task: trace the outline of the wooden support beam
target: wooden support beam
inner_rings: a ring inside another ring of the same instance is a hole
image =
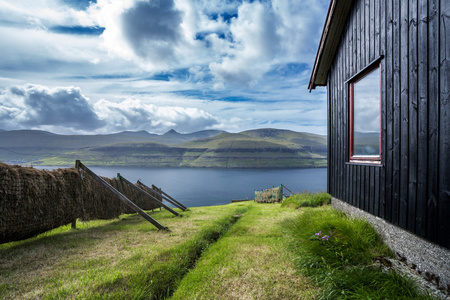
[[[295,194],[285,186],[282,184],[281,186],[286,189],[292,194]]]
[[[181,206],[181,209],[185,210],[188,208],[182,204],[166,193],[160,188],[159,188],[154,185],[152,185],[152,189],[160,192],[163,197],[168,201],[172,203],[171,201],[173,201],[174,205],[178,205]]]
[[[135,185],[119,174],[117,175],[118,179],[122,180],[131,186],[135,189],[142,193],[146,195],[151,199],[159,204],[174,215],[178,216],[179,214],[168,206],[163,203],[158,199],[144,190]]]
[[[162,189],[157,187],[154,185],[152,185],[152,190],[159,194],[165,199],[169,202],[183,210],[187,210],[187,207],[186,207],[182,204],[163,191]]]
[[[171,197],[170,195],[165,192],[160,188],[152,184],[152,189],[160,192],[163,197],[168,201],[173,201],[175,206],[177,204],[182,207],[183,210],[185,210],[188,208],[176,200]]]
[[[168,228],[162,225],[146,213],[134,203],[114,188],[104,180],[84,165],[78,160],[76,162],[76,168],[84,171],[88,174],[95,180],[101,184],[110,191],[114,194],[123,202],[133,209],[145,219],[151,223],[156,227],[161,230],[168,230]]]
[[[149,187],[140,181],[138,179],[137,184],[147,189],[156,195],[168,201],[168,202],[185,211],[187,210],[187,207],[186,207],[168,195],[160,189],[153,185],[152,184],[152,188]]]

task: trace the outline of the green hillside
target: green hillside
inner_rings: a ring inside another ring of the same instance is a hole
[[[119,143],[94,147],[88,147],[41,159],[34,164],[47,165],[70,165],[78,158],[88,165],[97,166],[128,166],[151,167],[204,167],[227,168],[285,168],[326,167],[326,138],[323,136],[284,130],[266,129],[259,129],[237,133],[222,133],[216,136],[199,139],[173,145],[151,142]],[[173,132],[169,134],[178,134]]]
[[[172,130],[162,135],[151,134],[145,131],[140,131],[136,132],[128,131],[113,134],[101,135],[59,135],[44,131],[32,130],[15,130],[11,131],[0,131],[0,161],[8,163],[28,163],[38,161],[45,158],[53,157],[59,161],[62,161],[60,156],[64,157],[64,154],[86,148],[98,147],[121,143],[158,143],[170,145],[185,142],[191,140],[217,135],[223,132],[218,130],[208,130],[187,134],[182,134]],[[70,166],[74,163],[70,161]]]

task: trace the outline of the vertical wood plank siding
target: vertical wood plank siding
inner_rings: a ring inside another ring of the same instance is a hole
[[[408,123],[409,117],[409,51],[409,8],[408,1],[401,6],[400,20],[401,36],[400,45],[401,51],[400,55],[401,59],[400,70],[401,70],[400,81],[400,86],[401,94],[400,99],[401,131],[400,144],[401,148],[400,151],[401,155],[400,162],[401,169],[400,176],[400,188],[401,186],[399,209],[400,212],[408,210],[408,199],[409,161],[409,127]],[[407,213],[399,213],[399,225],[403,228],[407,228]]]
[[[391,221],[392,195],[393,179],[392,181],[393,158],[392,160],[393,146],[393,103],[392,99],[393,95],[393,51],[392,53],[393,45],[393,30],[392,1],[386,0],[385,6],[386,8],[384,12],[386,21],[386,49],[384,49],[385,55],[384,61],[385,61],[386,76],[385,80],[382,84],[386,89],[385,97],[382,101],[386,104],[386,121],[387,127],[385,135],[382,138],[382,143],[384,142],[386,146],[386,151],[380,155],[382,155],[382,162],[386,171],[386,178],[385,182],[386,186],[385,202],[386,200],[385,213],[385,218],[387,221]],[[383,49],[380,50],[383,54]]]
[[[328,191],[335,197],[384,219],[431,241],[450,249],[450,97],[449,93],[450,71],[450,1],[440,0],[391,1],[387,0],[354,0],[351,11],[328,77],[328,147],[329,151],[328,172]],[[385,56],[381,62],[381,165],[348,163],[349,135],[348,80],[381,55]]]
[[[438,186],[439,190],[437,223],[438,229],[437,243],[444,245],[448,245],[448,241],[450,234],[450,227],[448,221],[450,218],[450,193],[449,189],[450,175],[450,157],[449,153],[450,145],[450,1],[446,0],[441,0],[438,12],[439,18],[439,92],[439,110],[440,114],[439,119],[439,182]]]
[[[408,219],[411,220],[415,218],[415,214],[417,207],[417,167],[418,153],[417,149],[418,137],[417,127],[418,121],[418,72],[418,50],[419,48],[417,42],[418,33],[417,29],[418,21],[418,12],[417,1],[412,1],[409,6],[409,31],[408,35],[409,39],[408,43],[409,47],[408,53],[409,57],[408,61],[411,72],[409,72],[409,155],[409,177],[408,188],[409,192],[408,199]],[[415,222],[409,221],[407,228],[408,230],[414,232],[416,228]]]
[[[375,180],[379,182],[379,210],[378,214],[381,218],[385,218],[386,200],[386,164],[387,144],[386,140],[387,122],[386,86],[386,75],[387,77],[386,69],[386,35],[387,31],[386,26],[386,5],[380,1],[376,1],[376,4],[380,9],[378,22],[380,23],[379,48],[379,55],[384,54],[385,58],[381,62],[381,132],[382,139],[381,142],[381,151],[384,156],[384,167],[380,169],[379,173],[379,177]]]

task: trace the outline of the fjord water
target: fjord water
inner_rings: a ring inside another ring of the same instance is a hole
[[[116,177],[118,173],[133,183],[139,181],[149,186],[153,184],[158,187],[186,206],[189,207],[218,205],[230,203],[231,199],[254,199],[254,190],[261,190],[278,186],[282,184],[295,193],[299,193],[306,190],[311,192],[326,191],[327,179],[327,168],[299,169],[226,169],[204,168],[138,168],[116,167],[88,167],[97,174],[104,177]],[[38,167],[48,169],[53,169],[53,167]]]

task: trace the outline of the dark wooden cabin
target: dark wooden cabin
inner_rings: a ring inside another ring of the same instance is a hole
[[[379,0],[331,0],[329,9],[309,85],[310,90],[318,86],[327,86],[328,120],[328,191],[333,197],[387,221],[428,241],[450,249],[450,19],[450,0],[427,0],[401,1]]]

